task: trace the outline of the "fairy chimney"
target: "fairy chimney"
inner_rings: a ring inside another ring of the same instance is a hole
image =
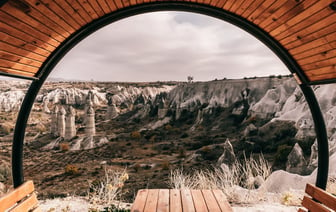
[[[95,113],[93,108],[92,105],[89,105],[87,111],[86,110],[85,125],[85,132],[86,136],[94,136],[96,131],[95,128]]]
[[[66,140],[70,140],[74,137],[76,136],[75,119],[75,111],[73,107],[69,105],[66,116],[65,117],[65,132],[64,139]]]
[[[57,122],[58,136],[60,137],[64,137],[65,135],[65,116],[66,112],[64,108],[62,106],[61,108],[58,112],[57,118]]]

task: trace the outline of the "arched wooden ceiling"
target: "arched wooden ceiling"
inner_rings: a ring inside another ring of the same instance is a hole
[[[111,13],[136,5],[145,4],[162,0],[8,0],[0,0],[0,74],[34,78],[38,78],[40,68],[50,55],[70,36],[93,21]],[[313,84],[336,82],[336,1],[331,0],[232,0],[191,0],[191,2],[218,8],[235,14],[256,25],[282,45],[300,67],[306,83]],[[182,0],[181,2],[189,2],[189,0]],[[168,2],[174,0],[163,0]]]

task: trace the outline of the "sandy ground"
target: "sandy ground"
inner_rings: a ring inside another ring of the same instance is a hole
[[[88,211],[89,207],[88,202],[84,199],[80,197],[69,197],[60,199],[61,198],[45,200],[40,201],[40,206],[43,211],[58,212],[62,212],[66,210],[68,212],[81,212]],[[233,212],[262,212],[266,211],[279,212],[294,212],[298,210],[298,207],[292,206],[288,206],[282,205],[278,203],[257,203],[259,204],[251,205],[237,206],[233,206]],[[130,208],[131,204],[124,203],[122,206]]]

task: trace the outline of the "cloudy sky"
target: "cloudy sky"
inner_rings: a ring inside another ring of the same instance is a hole
[[[262,43],[244,31],[223,21],[203,15],[180,12],[156,12],[130,17],[111,24],[96,32],[81,42],[66,55],[60,62],[49,77],[82,80],[109,81],[163,81],[174,80],[185,81],[189,75],[194,77],[195,81],[202,81],[226,78],[238,78],[258,76],[268,76],[274,74],[289,74],[288,70],[276,56]]]

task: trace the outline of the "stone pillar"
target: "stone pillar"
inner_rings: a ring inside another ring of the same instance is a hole
[[[51,126],[50,132],[53,136],[57,136],[58,134],[58,127],[57,129],[58,121],[58,115],[59,109],[57,105],[54,108],[53,112],[52,110],[51,119],[51,124],[50,128]]]
[[[50,113],[50,111],[48,107],[49,99],[47,96],[43,98],[42,104],[43,108],[42,107],[43,112],[48,113]]]
[[[62,106],[61,108],[58,112],[57,118],[57,122],[58,136],[60,137],[64,137],[65,133],[65,114],[66,112],[64,108]]]
[[[118,110],[115,104],[111,104],[113,105],[108,105],[107,110],[106,116],[106,120],[110,120],[116,118],[118,115]]]
[[[66,140],[70,140],[75,136],[76,136],[75,119],[75,111],[72,106],[69,106],[68,109],[67,113],[65,117],[65,134],[64,139]]]
[[[89,106],[86,113],[85,124],[85,132],[86,136],[94,136],[96,131],[95,130],[95,114],[94,110],[92,106]]]

